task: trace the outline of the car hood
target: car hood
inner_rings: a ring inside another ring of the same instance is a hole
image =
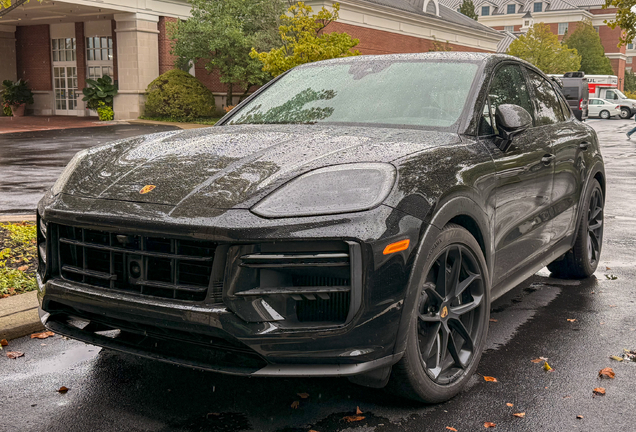
[[[410,129],[303,125],[245,125],[241,126],[226,126],[155,134],[132,138],[89,151],[72,173],[63,193],[85,197],[178,206],[182,211],[191,206],[221,209],[248,208],[278,186],[303,173],[324,166],[357,162],[389,162],[409,154],[459,142],[458,134]],[[145,186],[149,186],[150,192],[140,193]]]

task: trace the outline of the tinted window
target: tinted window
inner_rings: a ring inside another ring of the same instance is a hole
[[[515,65],[505,65],[497,70],[489,88],[488,95],[490,110],[486,107],[488,103],[485,104],[484,110],[480,124],[480,131],[482,135],[487,134],[486,124],[493,126],[490,133],[497,133],[497,127],[494,119],[494,115],[498,106],[504,104],[513,104],[521,106],[525,109],[532,115],[533,109],[531,101],[523,74],[519,66]]]
[[[579,88],[577,87],[563,87],[562,90],[565,97],[569,100],[578,100],[580,99],[579,94]]]
[[[273,84],[246,105],[229,120],[228,124],[284,124],[307,123],[338,123],[380,125],[403,125],[427,127],[449,127],[459,120],[462,113],[478,68],[478,64],[454,61],[404,61],[394,62],[374,60],[364,61],[359,58],[351,61],[340,61],[329,64],[321,63],[310,64],[294,69]]]
[[[531,85],[534,91],[536,108],[535,117],[537,125],[547,125],[556,123],[565,119],[561,108],[559,100],[555,91],[551,84],[541,76],[531,71],[528,71]]]
[[[557,92],[557,94],[565,119],[569,119],[571,117],[572,113],[567,101],[566,101],[562,93]]]

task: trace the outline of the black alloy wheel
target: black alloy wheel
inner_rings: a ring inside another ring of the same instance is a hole
[[[424,369],[433,382],[440,384],[448,384],[456,381],[470,364],[475,352],[475,340],[483,331],[484,301],[484,283],[475,255],[466,247],[460,244],[452,244],[444,249],[430,269],[422,294],[417,319],[419,348]]]
[[[592,179],[584,202],[587,203],[587,207],[581,213],[576,241],[572,249],[562,257],[547,266],[554,276],[560,278],[585,278],[591,276],[596,270],[599,263],[602,246],[604,222],[604,197],[602,188],[596,179]]]
[[[599,259],[602,244],[603,230],[603,212],[604,202],[602,192],[600,188],[594,188],[591,195],[588,208],[587,217],[588,245],[588,258],[590,265],[596,267]]]
[[[452,398],[463,388],[475,371],[484,348],[488,327],[490,307],[490,297],[486,263],[479,245],[472,235],[464,228],[454,224],[448,224],[438,236],[431,251],[426,253],[427,259],[423,266],[415,305],[405,353],[400,362],[393,366],[388,390],[395,394],[428,403],[438,403]]]

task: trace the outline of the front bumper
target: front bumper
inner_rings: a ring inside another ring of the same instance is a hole
[[[422,225],[421,221],[389,207],[381,206],[370,211],[338,216],[279,220],[262,219],[244,210],[227,211],[205,219],[175,220],[168,217],[163,206],[134,205],[145,217],[131,217],[130,203],[108,202],[108,212],[98,200],[65,196],[40,205],[39,212],[47,223],[64,224],[94,229],[115,230],[212,240],[231,245],[265,242],[345,240],[359,249],[359,260],[354,264],[359,275],[360,293],[346,321],[341,323],[304,323],[273,316],[254,316],[249,301],[242,310],[226,291],[222,301],[186,301],[134,294],[65,279],[55,272],[44,278],[39,295],[42,321],[49,330],[89,343],[154,359],[225,373],[258,376],[347,376],[361,374],[393,364],[401,357],[395,346],[409,275]],[[411,247],[406,251],[386,256],[381,253],[386,245],[403,238],[411,238]],[[225,276],[232,279],[232,261],[228,260]],[[87,210],[80,213],[68,209],[78,205]]]

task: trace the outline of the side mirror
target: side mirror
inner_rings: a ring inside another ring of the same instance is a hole
[[[527,129],[532,125],[532,118],[528,112],[523,107],[512,104],[502,104],[497,107],[495,113],[495,119],[499,134],[496,140],[497,145],[503,152],[507,151],[511,144],[513,137]]]

